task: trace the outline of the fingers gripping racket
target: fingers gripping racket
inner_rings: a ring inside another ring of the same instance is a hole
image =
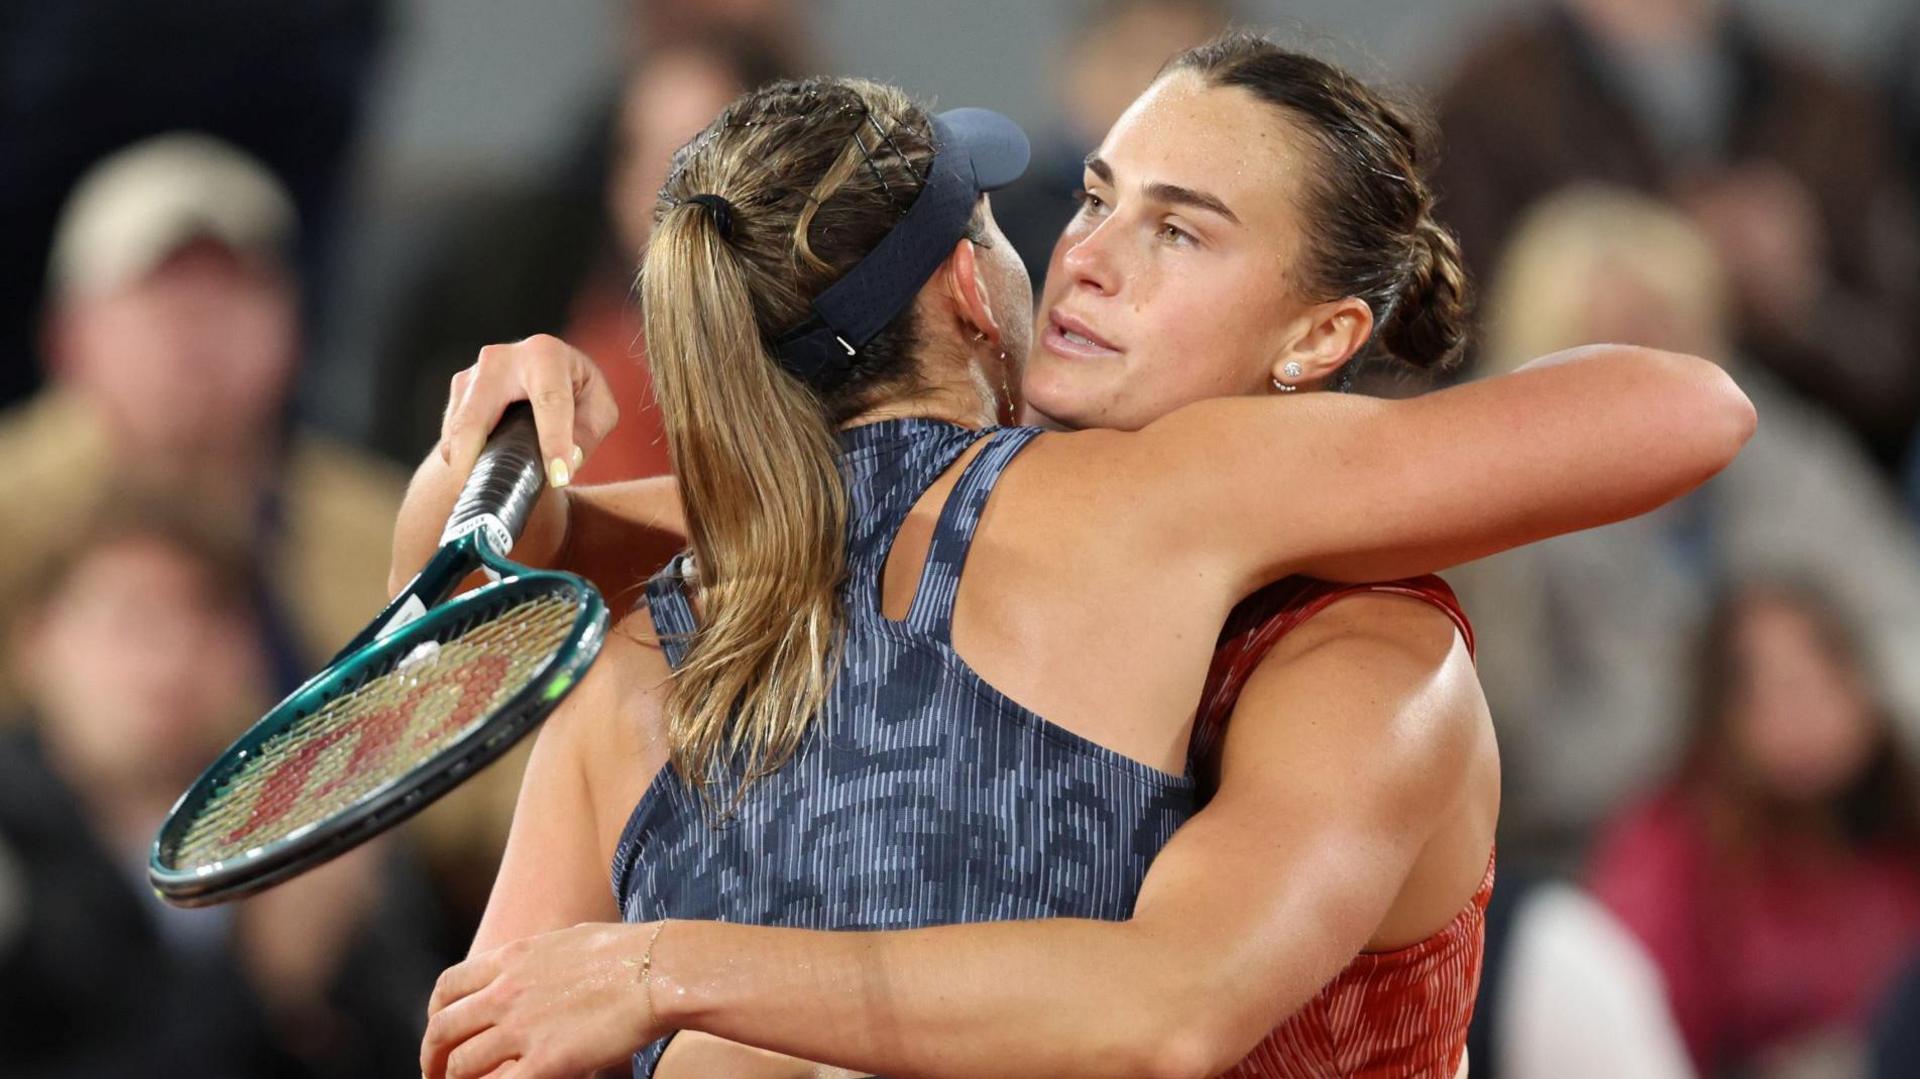
[[[511,747],[556,707],[599,652],[607,622],[605,604],[590,584],[571,574],[530,570],[505,559],[540,493],[543,475],[532,410],[523,403],[511,406],[490,438],[449,519],[438,551],[404,591],[326,668],[265,715],[208,768],[176,804],[157,836],[149,867],[150,881],[163,898],[181,907],[206,905],[249,895],[324,862],[411,816]],[[496,580],[452,602],[443,602],[477,568]]]

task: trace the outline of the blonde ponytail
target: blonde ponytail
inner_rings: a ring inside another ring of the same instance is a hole
[[[653,235],[641,282],[653,378],[683,499],[699,581],[699,629],[674,679],[667,708],[673,763],[686,780],[704,790],[719,768],[733,765],[751,779],[774,770],[796,749],[809,719],[824,702],[837,634],[837,592],[844,570],[846,498],[838,470],[835,431],[818,399],[778,368],[762,343],[745,278],[707,213],[692,205],[665,214]]]
[[[685,781],[705,795],[722,775],[749,781],[774,771],[794,753],[828,696],[842,629],[838,591],[845,572],[848,501],[839,470],[838,426],[884,392],[909,392],[917,377],[910,313],[872,340],[835,385],[810,385],[780,367],[765,343],[805,319],[812,299],[878,243],[919,189],[932,153],[929,118],[898,90],[858,80],[811,80],[764,87],[737,102],[675,159],[641,271],[640,292],[652,378],[683,499],[698,576],[691,584],[698,623],[665,705],[673,765]]]

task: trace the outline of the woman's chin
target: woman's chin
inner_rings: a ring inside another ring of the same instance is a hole
[[[1089,407],[1085,400],[1058,394],[1036,393],[1030,388],[1026,391],[1022,404],[1022,422],[1027,425],[1056,430],[1077,430],[1101,425],[1091,417],[1096,410]]]
[[[1110,379],[1054,361],[1029,365],[1023,384],[1024,407],[1031,424],[1061,429],[1074,429],[1108,426],[1101,418],[1114,395]]]
[[[1021,406],[1016,422],[1023,426],[1041,428],[1047,430],[1061,431],[1074,429],[1066,424],[1041,411],[1028,401]]]

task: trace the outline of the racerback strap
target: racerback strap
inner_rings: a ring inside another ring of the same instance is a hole
[[[674,558],[646,584],[645,595],[660,645],[671,667],[680,668],[691,645],[697,623],[688,596],[693,583],[689,571],[692,561],[690,552],[683,552]]]
[[[930,635],[949,644],[959,583],[974,536],[991,493],[1010,461],[1042,431],[1037,428],[1021,427],[1001,430],[989,437],[988,444],[969,463],[947,499],[936,524],[923,571],[905,621],[909,629]]]

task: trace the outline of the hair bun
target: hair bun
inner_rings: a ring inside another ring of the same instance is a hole
[[[1426,212],[1416,226],[1409,255],[1409,272],[1378,335],[1384,352],[1415,367],[1433,372],[1456,365],[1464,350],[1469,331],[1470,299],[1468,281],[1455,237]]]

